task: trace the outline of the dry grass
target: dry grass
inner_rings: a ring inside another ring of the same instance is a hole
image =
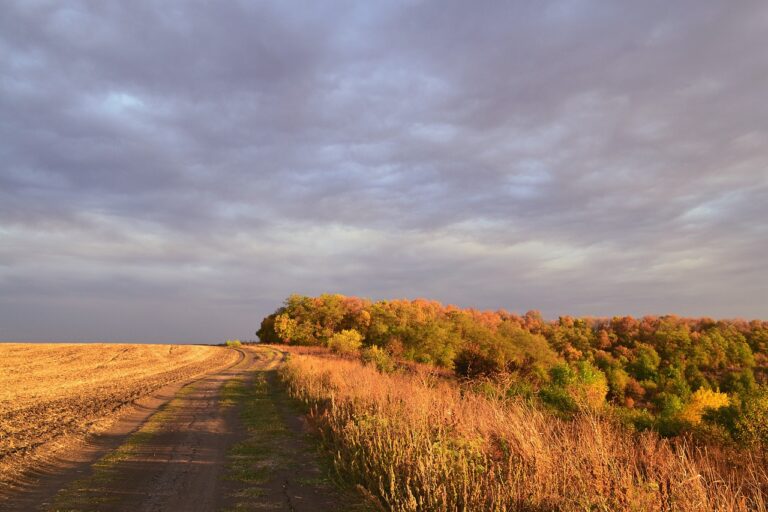
[[[616,511],[656,511],[767,510],[768,482],[765,455],[707,451],[664,440],[652,433],[634,434],[603,418],[586,414],[572,421],[561,421],[546,412],[517,401],[498,401],[463,390],[453,383],[423,375],[383,375],[356,362],[295,354],[280,373],[291,394],[312,405],[312,416],[334,454],[338,470],[376,495],[386,509],[397,511],[506,511],[513,510]]]
[[[163,345],[65,344],[0,344],[0,490],[18,478],[22,472],[43,458],[51,456],[68,442],[107,427],[124,406],[168,384],[188,379],[233,363],[238,359],[237,352],[219,347]]]

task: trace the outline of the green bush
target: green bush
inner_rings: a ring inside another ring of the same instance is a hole
[[[621,423],[628,427],[631,427],[639,431],[643,431],[653,428],[655,425],[655,417],[646,409],[630,409],[622,407],[619,407],[612,409],[613,416]]]
[[[704,415],[704,420],[723,426],[735,440],[745,444],[754,446],[759,445],[768,448],[768,388],[762,387],[756,391],[739,396],[731,405],[714,410],[707,411]]]
[[[578,409],[586,409],[595,410],[603,407],[608,389],[607,381],[604,373],[587,361],[580,361],[572,367],[564,363],[555,365],[549,370],[550,384],[541,390],[540,395],[543,401],[563,413],[571,413]]]
[[[572,396],[564,388],[553,383],[541,389],[539,395],[543,402],[553,408],[558,412],[568,415],[574,413],[578,410],[578,406]]]
[[[608,392],[608,384],[605,374],[591,363],[587,361],[579,361],[576,366],[576,383],[570,386],[569,390],[579,406],[593,410],[602,408],[605,404],[606,397]]]
[[[371,364],[375,366],[377,370],[383,373],[391,373],[394,369],[394,362],[388,353],[383,349],[375,345],[362,349],[361,356],[361,360],[366,364]]]
[[[743,402],[742,409],[742,414],[737,423],[739,430],[741,439],[745,442],[751,444],[761,444],[768,448],[768,390],[764,389],[761,392],[752,394]]]
[[[467,346],[458,353],[454,363],[457,375],[470,378],[475,378],[487,376],[499,373],[502,367],[495,357],[486,353],[475,346]]]
[[[330,337],[328,344],[329,348],[335,353],[343,355],[352,355],[357,354],[362,344],[362,335],[357,331],[353,329],[347,329],[337,333]]]
[[[233,339],[235,340],[227,340],[226,342],[226,346],[230,348],[236,348],[242,346],[242,342],[238,339]]]

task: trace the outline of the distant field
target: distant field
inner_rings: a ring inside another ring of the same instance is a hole
[[[186,380],[233,363],[240,357],[239,352],[219,347],[166,345],[60,344],[0,344],[0,484],[6,483],[37,458],[51,453],[68,439],[80,437],[105,427],[122,407],[170,383]]]

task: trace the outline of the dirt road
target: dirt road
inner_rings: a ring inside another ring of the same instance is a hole
[[[160,405],[141,423],[126,433],[125,421],[113,431],[94,440],[88,448],[70,455],[68,463],[41,475],[35,485],[0,504],[1,511],[179,511],[260,510],[312,511],[363,510],[367,508],[358,496],[330,483],[324,464],[303,431],[299,413],[276,384],[275,371],[285,355],[275,349],[243,347],[241,360],[234,366],[186,385]]]

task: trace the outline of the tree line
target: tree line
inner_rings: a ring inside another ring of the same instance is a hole
[[[409,360],[453,369],[457,376],[481,384],[485,378],[506,379],[509,394],[543,402],[564,416],[581,408],[609,408],[621,418],[639,428],[654,428],[669,435],[692,429],[707,435],[749,443],[768,441],[768,322],[759,320],[683,318],[674,315],[601,318],[579,318],[564,316],[549,322],[534,310],[521,315],[502,310],[486,311],[460,308],[425,299],[377,301],[326,293],[317,297],[291,295],[274,313],[264,318],[257,333],[262,342],[326,346],[343,342],[357,344],[378,358],[383,354],[395,360]]]

